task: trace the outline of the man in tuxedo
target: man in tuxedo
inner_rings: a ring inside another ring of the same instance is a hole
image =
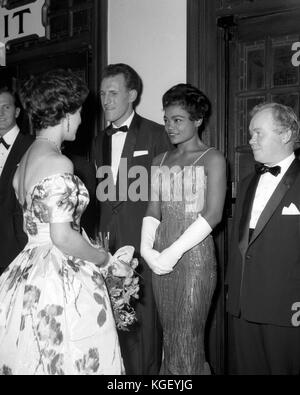
[[[26,150],[32,143],[34,137],[27,135],[23,135],[20,131],[16,121],[20,113],[20,107],[17,103],[17,98],[11,90],[7,87],[0,87],[0,275],[24,247],[27,241],[27,237],[23,231],[23,220],[21,208],[17,201],[12,184],[13,177],[16,170],[17,166]]]
[[[291,108],[275,103],[266,103],[255,107],[252,112],[250,126],[250,144],[254,157],[257,162],[255,174],[251,174],[240,183],[234,218],[227,273],[228,294],[227,307],[229,314],[229,336],[234,352],[234,364],[230,372],[234,374],[287,374],[300,375],[300,191],[300,162],[294,155],[295,144],[299,139],[299,123],[295,114]]]
[[[104,178],[99,178],[100,182],[97,189],[97,198],[101,200],[100,205],[100,231],[110,233],[109,245],[112,253],[124,245],[131,245],[135,247],[135,256],[139,259],[140,289],[140,298],[135,307],[137,314],[138,322],[127,332],[118,331],[122,353],[127,374],[158,374],[161,361],[161,331],[154,300],[152,292],[151,271],[140,255],[140,243],[142,220],[147,207],[148,193],[145,199],[133,199],[129,192],[135,181],[139,179],[139,174],[128,174],[135,166],[139,166],[146,171],[146,176],[150,179],[143,179],[143,185],[150,183],[151,165],[153,158],[159,154],[173,148],[162,125],[156,123],[140,116],[134,110],[140,98],[142,87],[142,82],[136,71],[129,66],[121,63],[107,66],[104,70],[100,89],[101,101],[106,121],[110,123],[109,127],[97,136],[95,143],[95,159],[98,170],[97,175],[100,176],[101,166],[110,166],[111,171],[110,178],[116,191],[116,197],[104,198],[99,188]],[[145,178],[145,174],[140,176]]]

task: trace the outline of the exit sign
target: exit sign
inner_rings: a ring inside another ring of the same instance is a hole
[[[28,36],[34,36],[44,37],[46,34],[45,29],[47,13],[47,7],[45,4],[45,0],[37,0],[24,6],[8,10],[4,7],[0,7],[0,65],[5,66],[5,49],[2,47],[10,41]],[[4,64],[1,56],[4,50]]]

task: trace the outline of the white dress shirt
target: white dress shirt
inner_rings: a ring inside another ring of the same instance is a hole
[[[125,142],[127,136],[127,132],[123,132],[119,131],[112,135],[111,154],[112,155],[111,162],[111,166],[114,182],[114,184],[116,184],[120,161]],[[122,125],[118,126],[112,124],[113,128],[118,128],[122,126],[127,126],[129,130],[129,128],[135,113],[134,110],[129,117]]]
[[[19,128],[16,124],[12,129],[3,136],[3,138],[8,145],[10,145],[10,146],[7,150],[3,144],[0,144],[0,176],[1,176],[5,163],[14,143],[18,135],[19,131]]]
[[[280,172],[275,178],[271,173],[267,172],[261,175],[258,183],[255,195],[251,213],[250,225],[248,226],[252,229],[255,228],[259,218],[267,203],[281,180],[295,158],[295,154],[293,152],[292,154],[277,164],[282,168]]]

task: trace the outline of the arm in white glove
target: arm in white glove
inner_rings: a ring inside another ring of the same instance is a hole
[[[176,241],[170,246],[164,250],[162,252],[156,261],[157,265],[167,264],[173,268],[184,253],[192,248],[198,244],[202,241],[211,233],[212,229],[206,219],[199,214],[198,218],[194,221]]]
[[[161,263],[157,264],[157,259],[160,255],[159,251],[154,250],[153,247],[155,239],[155,234],[160,222],[159,220],[151,216],[147,216],[143,218],[143,221],[141,235],[141,245],[140,249],[141,255],[145,260],[148,265],[154,273],[159,274],[166,274],[172,271],[172,267],[168,267],[168,265]]]

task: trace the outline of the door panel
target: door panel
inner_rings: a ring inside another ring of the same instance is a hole
[[[229,122],[230,126],[229,147],[229,157],[233,186],[233,199],[235,195],[237,183],[253,170],[253,161],[251,152],[248,142],[250,137],[248,131],[250,119],[250,111],[255,105],[265,101],[276,101],[289,106],[299,115],[299,100],[300,84],[299,67],[294,67],[291,61],[293,54],[292,45],[300,40],[300,26],[291,31],[290,21],[300,16],[296,13],[287,17],[286,12],[280,16],[263,16],[263,22],[260,17],[242,19],[238,22],[233,40],[230,45],[231,72],[230,77],[230,103]]]

